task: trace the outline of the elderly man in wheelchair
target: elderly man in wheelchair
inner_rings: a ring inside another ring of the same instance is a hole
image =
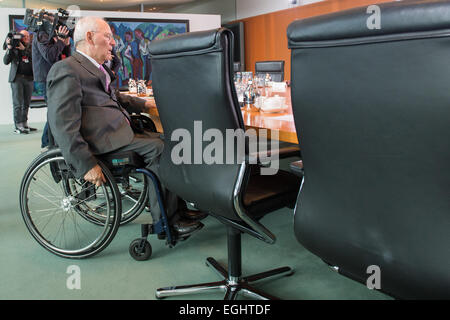
[[[143,118],[129,114],[146,112],[149,106],[145,100],[125,95],[111,89],[109,85],[114,79],[114,74],[103,64],[108,58],[115,43],[109,26],[102,18],[86,17],[79,20],[75,28],[74,39],[76,50],[72,56],[55,64],[47,76],[48,121],[56,146],[42,154],[31,163],[22,181],[20,200],[21,209],[26,225],[35,239],[49,251],[66,258],[83,258],[91,256],[103,250],[113,238],[119,225],[130,221],[137,217],[146,206],[151,212],[153,223],[142,227],[142,237],[131,244],[130,252],[136,260],[147,259],[151,253],[151,248],[146,238],[149,233],[156,233],[160,239],[165,239],[171,247],[179,240],[183,240],[203,226],[199,220],[207,216],[201,212],[188,210],[184,202],[164,187],[164,182],[158,179],[159,157],[165,144],[155,129],[135,121]]]

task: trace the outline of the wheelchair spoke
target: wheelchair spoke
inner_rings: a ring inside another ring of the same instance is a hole
[[[58,202],[54,201],[53,201],[49,199],[45,196],[40,194],[35,191],[34,190],[33,195],[34,195],[38,197],[42,198],[50,203],[55,205],[56,208],[60,207],[59,206]]]
[[[83,233],[84,236],[87,237],[89,236],[85,233],[84,232],[80,226],[77,220],[78,214],[72,209],[70,210],[71,214],[71,217],[73,222],[74,228],[74,232],[77,237],[78,243],[80,247],[82,246],[81,237],[80,239],[79,233]]]
[[[40,183],[35,182],[33,185],[40,188],[46,192],[49,193],[49,191],[51,191],[54,193],[48,196],[58,198],[60,197],[59,193],[48,185],[45,181],[41,181]],[[43,184],[44,184],[44,186],[40,185]]]
[[[46,218],[47,217],[51,217],[59,214],[59,213],[55,211],[61,209],[56,207],[55,208],[47,209],[38,210],[30,211],[30,213],[33,213],[45,211],[49,211],[53,210],[55,212],[47,214],[43,215],[41,215],[38,219]]]
[[[58,208],[56,208],[55,210],[54,208],[55,212],[56,213],[52,214],[45,215],[45,217],[50,216],[50,219],[47,220],[47,223],[46,223],[41,231],[44,231],[45,230],[47,226],[51,221],[58,213],[58,212],[55,211],[58,210]],[[41,225],[39,224],[41,223],[34,224],[37,226]],[[44,217],[41,217],[37,219],[39,219]],[[36,219],[33,219],[34,222]]]
[[[127,193],[125,193],[124,196],[129,200],[135,204],[139,201],[138,200],[131,196]]]
[[[75,205],[86,204],[88,200],[89,200],[95,197],[97,195],[93,194],[95,195],[92,195],[85,199],[81,199],[80,201],[75,204]]]
[[[51,190],[56,194],[58,194],[58,191],[54,190],[56,189],[51,188],[49,184],[45,182],[43,178],[40,179],[41,183],[45,184],[46,187]],[[45,171],[41,173],[44,174],[47,178],[50,181],[54,181],[54,178],[49,175],[50,174]],[[38,179],[35,179],[36,184],[37,184],[36,180]],[[46,190],[45,188],[44,190]]]
[[[60,209],[57,207],[53,207],[55,208],[43,209],[34,210],[34,212],[44,212],[51,211],[56,209]],[[54,214],[49,214],[47,215],[41,216],[44,217],[49,216]]]
[[[56,244],[56,240],[58,237],[62,229],[62,232],[65,236],[65,234],[64,230],[65,232],[64,226],[66,217],[64,214],[64,216],[61,223],[60,222],[59,228],[57,232],[53,241],[51,242],[54,244]]]
[[[106,208],[107,204],[108,203],[102,203],[102,204],[98,206],[92,207],[87,203],[85,201],[81,201],[76,204],[78,206],[82,204],[89,210],[93,212],[102,216],[103,218],[104,216],[99,212],[100,210],[98,209]]]

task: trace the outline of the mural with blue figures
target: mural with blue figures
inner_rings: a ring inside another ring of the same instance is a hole
[[[130,19],[107,19],[115,40],[114,52],[121,62],[121,65],[117,73],[119,87],[128,85],[128,79],[142,79],[147,81],[152,79],[152,74],[150,61],[149,48],[151,41],[164,38],[168,36],[188,32],[189,28],[188,21],[183,20],[173,21],[166,21],[148,20],[138,21]]]
[[[28,27],[24,24],[23,19],[24,18],[15,18],[12,20],[13,26],[13,30],[20,31],[25,29]]]

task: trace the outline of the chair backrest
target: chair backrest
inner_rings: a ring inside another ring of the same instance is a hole
[[[285,64],[284,60],[280,60],[278,61],[261,61],[255,62],[255,75],[262,74],[270,74],[272,81],[274,81],[279,82],[284,81],[284,64]]]
[[[399,298],[417,298],[450,297],[450,92],[450,66],[448,62],[450,34],[450,3],[446,1],[402,2],[380,4],[381,29],[369,29],[367,8],[359,8],[323,16],[295,21],[288,28],[288,42],[291,49],[292,101],[294,118],[304,166],[304,180],[298,200],[294,220],[296,238],[308,249],[330,264],[339,267],[340,272],[361,282],[376,283],[375,278],[369,278],[377,267],[381,290]]]
[[[232,219],[238,219],[234,211],[233,200],[234,186],[239,174],[240,166],[236,160],[233,164],[226,164],[225,160],[227,148],[220,149],[225,145],[226,130],[244,130],[244,125],[233,82],[232,44],[234,36],[227,28],[207,31],[194,32],[170,37],[152,42],[150,48],[153,76],[153,89],[165,138],[165,146],[160,162],[161,177],[169,189],[187,201],[194,203],[197,208]],[[219,140],[217,152],[224,150],[221,164],[210,164],[204,153],[214,138],[206,138],[209,133],[223,136],[223,145]],[[179,163],[181,159],[174,158],[183,155],[185,161]],[[179,151],[183,143],[186,147],[183,151]]]

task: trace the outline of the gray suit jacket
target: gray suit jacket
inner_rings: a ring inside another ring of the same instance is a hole
[[[129,144],[135,135],[126,117],[130,115],[123,108],[131,112],[141,113],[145,108],[145,100],[124,95],[120,95],[119,91],[107,93],[105,85],[105,75],[90,61],[76,51],[72,56],[53,65],[47,77],[48,120],[51,131],[57,144],[60,148],[66,161],[75,171],[77,178],[83,177],[85,173],[95,166],[97,162],[95,155],[109,152]]]

